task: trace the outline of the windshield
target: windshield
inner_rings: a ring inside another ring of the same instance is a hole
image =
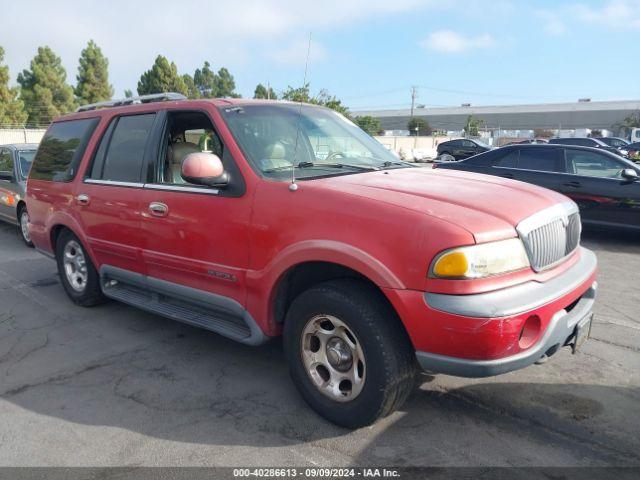
[[[475,139],[473,141],[480,146],[483,147],[488,148],[492,148],[489,145],[479,140]]]
[[[611,146],[616,147],[618,148],[627,146],[629,143],[626,141],[622,139],[616,138],[606,138],[608,139],[603,139],[603,141]]]
[[[28,176],[34,157],[36,153],[36,150],[22,150],[18,152],[18,157],[19,173],[22,179],[26,179]]]
[[[405,167],[410,165],[400,161],[382,145],[340,114],[328,109],[306,105],[286,104],[260,104],[220,108],[233,135],[254,169],[263,176],[279,180],[285,180],[291,177],[292,166],[296,165],[296,177],[301,179],[387,168]]]

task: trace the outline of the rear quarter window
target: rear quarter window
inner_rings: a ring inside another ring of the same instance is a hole
[[[53,123],[44,136],[37,151],[29,177],[31,179],[61,182],[71,181],[75,177],[81,159],[85,151],[88,142],[99,121],[99,118],[63,121]]]

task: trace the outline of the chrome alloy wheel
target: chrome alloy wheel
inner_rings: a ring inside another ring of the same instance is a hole
[[[76,241],[72,240],[65,245],[63,256],[64,271],[67,279],[72,288],[77,292],[82,293],[86,287],[88,276],[86,261],[82,248]]]
[[[318,315],[309,320],[302,331],[301,342],[301,355],[305,369],[313,383],[320,392],[333,400],[341,402],[351,401],[359,395],[364,385],[366,372],[365,357],[360,343],[348,326],[336,317],[328,315]]]
[[[31,240],[28,228],[29,218],[28,213],[26,209],[24,209],[21,213],[19,221],[20,225],[21,232],[26,242],[30,243],[32,241]]]

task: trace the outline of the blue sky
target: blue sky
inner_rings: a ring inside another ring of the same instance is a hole
[[[3,5],[4,25],[0,37],[13,80],[29,63],[39,45],[50,45],[63,59],[70,83],[74,83],[79,52],[92,37],[109,57],[111,81],[119,98],[127,88],[135,89],[140,74],[151,66],[156,55],[162,53],[177,64],[181,73],[191,73],[207,59],[215,67],[226,66],[234,74],[239,93],[251,97],[256,84],[269,82],[276,91],[302,84],[308,35],[313,32],[308,77],[313,92],[323,88],[342,99],[352,109],[409,107],[411,85],[418,86],[418,103],[434,106],[448,106],[468,102],[477,105],[574,101],[585,96],[597,100],[640,98],[640,0],[567,1],[469,0],[313,0],[188,0],[34,1],[24,0]]]

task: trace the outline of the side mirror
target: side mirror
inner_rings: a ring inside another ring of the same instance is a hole
[[[184,180],[190,183],[218,188],[223,188],[227,186],[229,182],[229,175],[224,170],[222,162],[218,156],[214,154],[205,152],[196,152],[186,156],[182,163],[181,170],[181,175]]]
[[[4,180],[12,182],[14,181],[14,177],[12,173],[13,172],[4,171],[0,171],[0,180]]]
[[[639,176],[636,170],[635,170],[631,168],[627,168],[623,169],[621,174],[623,178],[632,181],[638,180]]]

